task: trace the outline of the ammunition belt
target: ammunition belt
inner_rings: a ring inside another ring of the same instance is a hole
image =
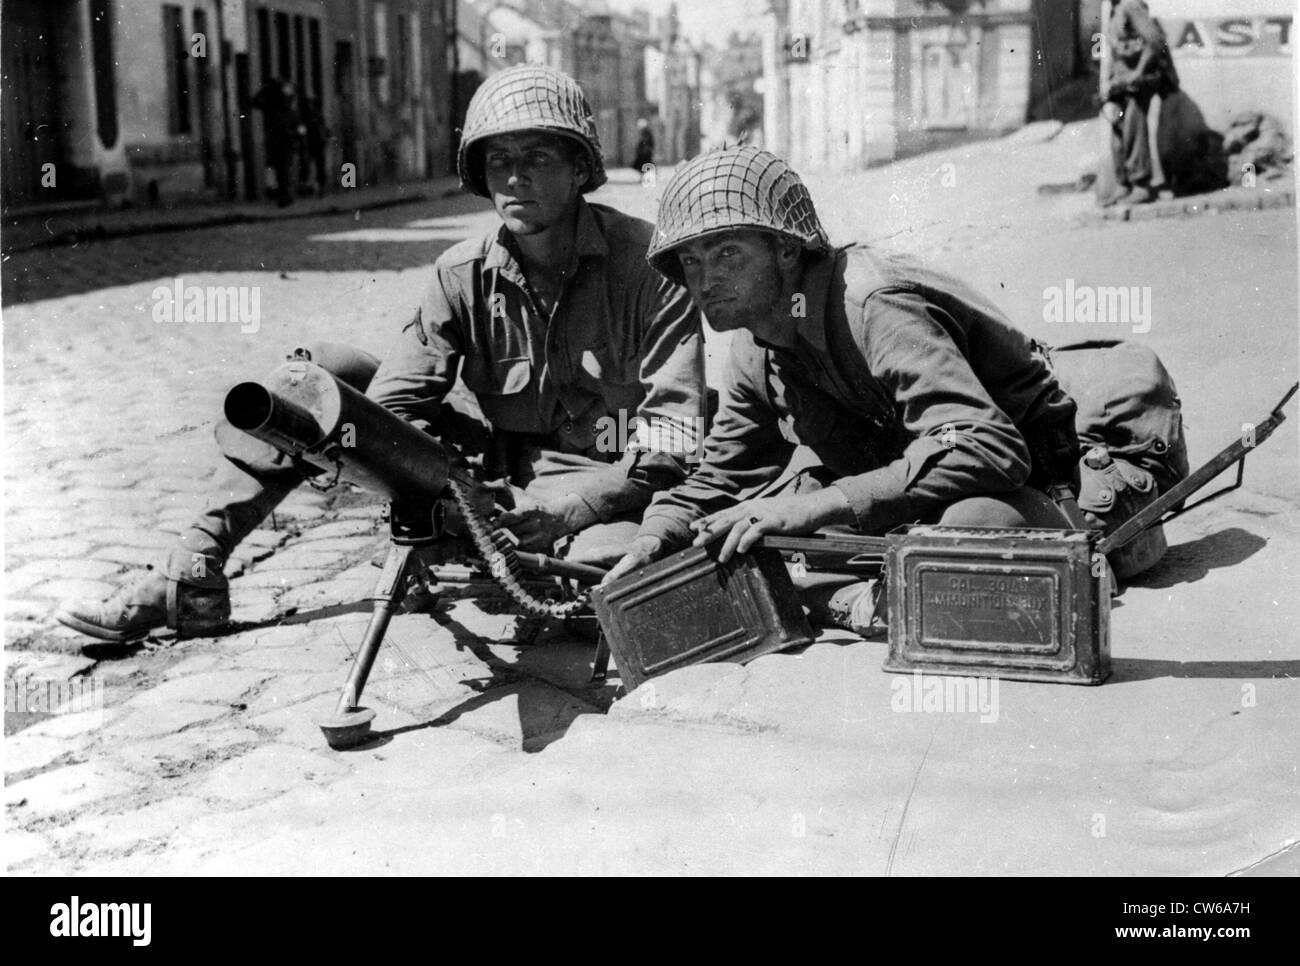
[[[527,612],[538,616],[564,618],[576,615],[588,606],[587,594],[583,592],[576,599],[562,603],[541,600],[524,589],[518,579],[521,567],[512,545],[501,531],[491,529],[474,508],[463,485],[455,479],[448,479],[448,486],[455,502],[465,521],[475,548],[487,565],[492,576],[518,605]]]

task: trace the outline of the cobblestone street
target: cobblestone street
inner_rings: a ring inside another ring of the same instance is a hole
[[[485,201],[461,196],[370,211],[107,239],[17,253],[4,259],[5,679],[103,687],[96,707],[76,713],[5,715],[5,864],[12,874],[757,872],[1227,874],[1267,860],[1297,870],[1295,785],[1300,756],[1300,598],[1297,412],[1249,462],[1244,489],[1169,526],[1170,557],[1117,600],[1112,635],[1117,675],[1099,689],[1004,683],[1000,727],[982,727],[976,717],[892,715],[884,643],[829,633],[804,652],[674,672],[616,700],[616,684],[589,686],[591,644],[550,624],[514,616],[491,585],[453,583],[436,609],[396,617],[366,696],[382,740],[351,754],[328,751],[313,718],[331,709],[363,630],[385,540],[371,497],[302,488],[243,546],[229,568],[238,632],[213,639],[97,648],[49,618],[59,598],[107,593],[121,574],[150,562],[200,506],[218,456],[211,433],[227,388],[263,373],[305,340],[348,341],[378,355],[412,312],[436,256],[453,242],[497,224]],[[864,172],[807,179],[834,241],[859,237],[920,254],[975,283],[1035,336],[1057,344],[1089,338],[1137,338],[1160,352],[1181,390],[1194,467],[1264,415],[1296,377],[1298,352],[1295,206],[1116,224],[1094,216],[1091,195],[1043,198],[1035,186],[1070,178],[1095,135],[1078,125],[1051,139],[983,143]],[[1043,321],[1043,290],[1064,283],[1151,286],[1155,310],[1149,333]],[[260,296],[259,324],[154,322],[154,290],[184,285],[253,287]],[[622,170],[593,199],[651,218],[658,192]],[[709,336],[709,378],[716,379],[726,342]],[[1096,813],[1110,817],[1108,837],[1087,834]],[[1015,780],[1040,782],[1032,796],[1009,795]]]

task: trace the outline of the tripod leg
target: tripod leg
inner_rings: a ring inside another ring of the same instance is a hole
[[[358,706],[360,699],[392,616],[404,593],[406,577],[412,560],[412,547],[408,545],[392,545],[372,597],[374,605],[373,613],[333,714],[319,724],[330,747],[338,750],[354,747],[368,738],[375,711]]]
[[[596,652],[594,658],[592,676],[590,680],[592,683],[606,681],[611,653],[607,639],[602,629],[597,640]]]

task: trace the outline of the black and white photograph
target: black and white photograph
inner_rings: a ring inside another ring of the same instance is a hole
[[[10,878],[71,880],[28,931],[147,946],[162,914],[76,880],[141,883],[152,877],[919,877],[1168,879],[1300,876],[1300,264],[1297,243],[1295,0],[0,0],[0,310],[3,328],[4,869]],[[1078,911],[1096,937],[1240,943],[1257,913],[1228,884],[1206,883],[1186,904],[1156,887],[1107,888]]]

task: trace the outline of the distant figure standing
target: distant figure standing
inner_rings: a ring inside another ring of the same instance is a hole
[[[293,177],[294,161],[301,123],[297,108],[294,85],[286,79],[266,81],[253,99],[252,105],[263,112],[265,141],[268,165],[274,170],[276,179],[276,197],[280,207],[289,206],[293,200]]]
[[[1162,97],[1179,90],[1179,82],[1164,31],[1151,16],[1145,0],[1118,0],[1105,31],[1112,53],[1102,112],[1112,129],[1112,148],[1118,191],[1102,204],[1149,202],[1153,200],[1151,145],[1148,130],[1148,111],[1152,97],[1158,94]]]
[[[634,167],[639,173],[643,173],[646,165],[653,164],[654,158],[655,141],[653,133],[648,121],[643,118],[638,120],[637,125],[640,132],[634,155]]]
[[[330,132],[322,112],[319,100],[315,98],[304,98],[301,120],[305,132],[304,146],[299,165],[299,179],[302,184],[314,186],[314,193],[319,196],[324,195],[326,183],[326,169],[325,150],[330,136]]]

